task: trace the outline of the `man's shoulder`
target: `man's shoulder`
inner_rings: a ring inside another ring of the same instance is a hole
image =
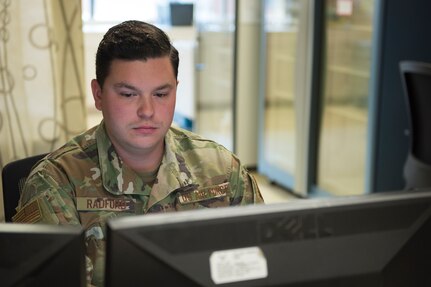
[[[232,161],[236,161],[236,156],[230,151],[222,145],[212,140],[203,137],[197,134],[180,128],[172,127],[168,134],[168,149],[175,154],[176,158],[180,158],[190,165],[202,166],[204,162],[206,166],[216,166],[221,167],[220,170],[226,170],[232,163]],[[215,171],[220,168],[214,168]]]
[[[184,139],[188,139],[192,140],[194,139],[198,140],[203,139],[201,136],[191,131],[175,126],[171,126],[169,130],[169,134],[173,137],[178,140]]]
[[[97,151],[96,138],[95,134],[96,126],[74,137],[62,146],[51,152],[45,157],[44,163],[46,164],[50,162],[52,163],[54,162],[58,163],[65,162],[70,162],[71,159],[76,159],[76,160],[93,158],[97,156]]]
[[[228,150],[222,145],[213,140],[206,138],[202,137],[202,136],[190,131],[177,127],[170,127],[169,135],[172,140],[171,144],[187,149],[202,149],[200,148],[209,149],[218,149],[224,152],[228,152]]]

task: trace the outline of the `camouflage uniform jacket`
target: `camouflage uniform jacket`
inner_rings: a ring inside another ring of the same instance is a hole
[[[105,237],[105,224],[107,220],[114,217],[148,213],[177,211],[203,208],[250,204],[263,202],[256,182],[230,151],[212,141],[203,139],[187,131],[172,127],[165,136],[165,152],[154,183],[151,187],[143,183],[139,175],[122,163],[109,140],[103,123],[79,135],[43,159],[32,171],[25,185],[14,221],[19,222],[33,222],[55,224],[72,224],[81,225],[86,233],[88,281],[95,285],[103,285]]]

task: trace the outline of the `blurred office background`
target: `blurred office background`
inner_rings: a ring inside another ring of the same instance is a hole
[[[0,168],[12,160],[52,150],[78,133],[100,122],[101,115],[94,107],[89,82],[94,76],[94,58],[98,43],[108,28],[124,20],[137,19],[156,24],[168,33],[180,53],[179,85],[175,124],[219,142],[238,155],[246,166],[253,170],[270,202],[317,196],[344,196],[401,189],[405,186],[402,171],[408,150],[409,136],[406,107],[398,65],[401,60],[418,60],[431,63],[430,12],[431,2],[416,0],[208,0],[191,1],[146,0],[8,0],[0,1],[1,70],[0,133]]]

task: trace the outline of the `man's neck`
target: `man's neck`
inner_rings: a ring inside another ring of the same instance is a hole
[[[155,170],[160,166],[163,156],[164,150],[164,146],[160,149],[155,149],[157,150],[135,153],[129,153],[118,151],[117,152],[121,160],[129,167],[138,173],[142,173],[151,172]]]

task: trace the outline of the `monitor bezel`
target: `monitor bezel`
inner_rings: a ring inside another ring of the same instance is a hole
[[[109,240],[113,233],[119,236],[123,236],[126,241],[136,236],[141,232],[149,232],[153,230],[168,228],[173,226],[182,227],[193,226],[193,224],[210,224],[214,221],[223,222],[228,222],[243,218],[260,216],[264,217],[280,214],[301,214],[325,212],[338,212],[344,209],[379,208],[390,207],[399,204],[406,204],[422,202],[426,202],[426,209],[417,221],[418,228],[431,218],[431,192],[426,190],[413,192],[400,191],[333,198],[321,198],[300,200],[284,203],[261,205],[254,205],[224,208],[186,211],[177,213],[155,214],[149,214],[141,216],[114,219],[108,222],[107,233],[108,242],[107,249],[107,258],[110,259],[110,249],[115,248]],[[166,253],[174,251],[172,249],[167,252],[151,241],[145,239],[146,251],[153,262],[164,264],[174,273],[185,281],[189,280],[190,284],[216,286],[205,279],[196,279],[185,272],[182,266]],[[252,282],[235,282],[224,286],[266,286],[263,280],[260,284],[257,280]],[[351,271],[347,270],[339,282],[347,283],[342,279],[355,275],[359,282],[365,283],[370,282],[369,275],[361,277],[361,274],[345,275]],[[315,280],[326,281],[324,272],[335,272],[326,266],[318,276],[324,276]],[[376,278],[380,275],[381,270],[372,270],[379,266],[369,267],[368,273],[376,272],[375,277],[370,280],[381,280]],[[349,242],[359,242],[367,238],[367,235],[356,238],[352,234]],[[361,268],[366,268],[366,257],[362,256],[357,264]],[[107,263],[106,282],[112,277],[109,270],[111,268]],[[321,243],[333,248],[334,242],[328,243],[322,240]],[[400,242],[395,242],[390,248],[395,251]],[[398,236],[399,231],[396,230],[389,234]],[[294,244],[302,244],[301,239]],[[384,240],[384,234],[378,240]],[[220,251],[216,247],[213,251]],[[389,249],[386,253],[393,252]],[[118,286],[114,284],[106,286]],[[210,253],[204,255],[209,257]],[[304,239],[303,243],[308,244]],[[349,250],[344,247],[344,251]],[[298,254],[296,258],[301,258]],[[297,284],[306,284],[302,282]]]
[[[18,223],[0,223],[0,242],[6,243],[0,247],[0,252],[3,247],[3,257],[7,251],[9,256],[2,258],[7,261],[0,266],[0,276],[2,278],[2,286],[59,286],[86,286],[85,245],[84,232],[80,226]],[[9,254],[15,251],[14,255]],[[9,262],[8,266],[5,265]]]

